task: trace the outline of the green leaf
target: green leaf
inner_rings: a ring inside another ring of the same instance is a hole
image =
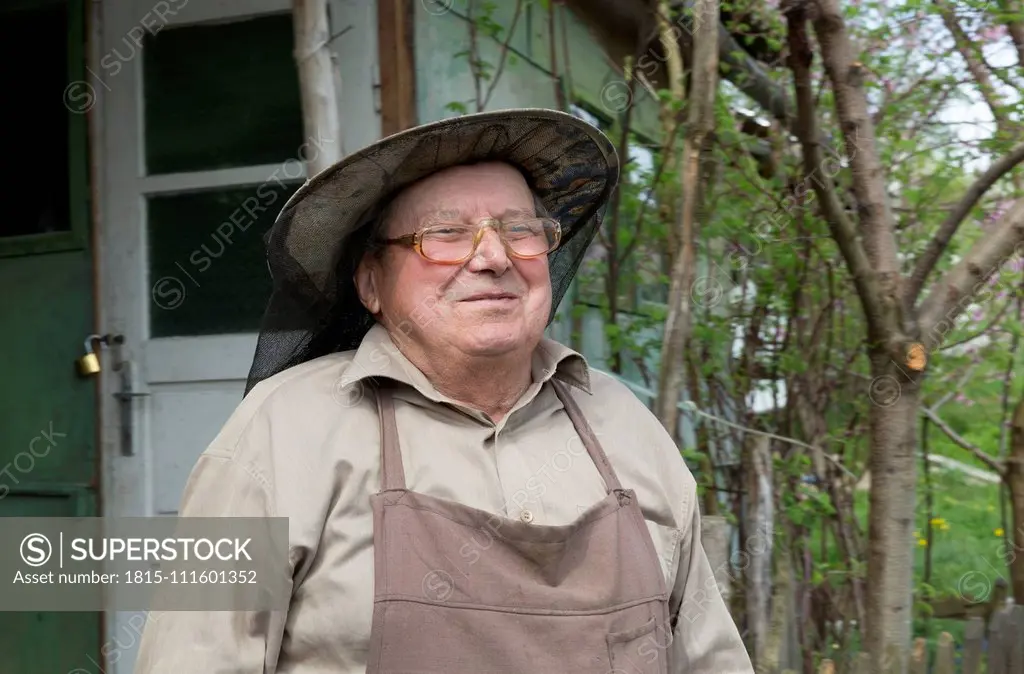
[[[445,105],[445,109],[449,111],[455,112],[461,115],[468,114],[468,110],[467,105],[461,102],[453,101]]]

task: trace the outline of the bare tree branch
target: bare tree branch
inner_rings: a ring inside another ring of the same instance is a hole
[[[786,15],[789,23],[788,37],[796,94],[797,121],[795,129],[802,145],[805,172],[810,178],[824,217],[846,261],[869,323],[877,328],[881,328],[883,310],[878,301],[878,293],[870,262],[864,249],[858,239],[855,224],[849,219],[828,173],[819,142],[820,135],[817,126],[817,117],[811,88],[809,67],[812,57],[806,27],[806,12],[800,4],[789,10]]]
[[[493,93],[495,87],[500,77],[505,66],[509,50],[510,43],[515,33],[516,27],[522,11],[523,0],[516,0],[516,5],[514,14],[504,40],[501,45],[499,62],[488,86],[482,102],[481,109],[485,109]],[[554,35],[554,26],[550,28],[552,36]],[[552,66],[557,69],[557,64]]]
[[[922,415],[926,417],[946,434],[955,444],[968,451],[1000,476],[1005,476],[1006,470],[1004,464],[998,461],[973,444],[968,441],[955,432],[952,428],[933,411],[929,408],[921,406],[920,410]]]
[[[940,350],[945,351],[968,343],[984,335],[998,325],[1003,316],[1012,304],[1012,300],[1007,300],[1002,306],[1000,310],[990,319],[989,323],[980,330],[958,341],[941,345]],[[957,390],[961,390],[959,386]]]
[[[904,296],[905,306],[913,306],[926,280],[957,230],[972,208],[992,185],[1024,160],[1024,141],[1016,146],[1008,153],[992,164],[966,191],[963,196],[944,221],[917,262],[906,287]]]
[[[879,126],[887,114],[894,110],[900,110],[901,106],[899,104],[903,102],[917,91],[921,85],[931,82],[932,76],[939,67],[940,61],[937,60],[932,63],[930,67],[902,91],[898,93],[891,92],[887,92],[882,102],[872,117],[872,122],[875,127]]]
[[[953,386],[937,401],[930,407],[934,412],[938,413],[939,409],[955,396],[957,392],[962,391],[964,387],[974,372],[977,367],[977,363],[971,363],[966,369],[962,376],[958,379],[957,383]]]
[[[842,128],[851,167],[852,185],[858,206],[859,219],[864,240],[865,250],[874,270],[883,276],[897,274],[899,269],[894,235],[894,222],[885,192],[885,179],[875,145],[874,129],[867,107],[867,101],[862,85],[866,71],[862,65],[853,59],[853,48],[845,26],[838,0],[818,0],[818,16],[813,22],[820,45],[824,67],[832,83],[836,104],[836,112]]]
[[[819,453],[847,475],[856,481],[859,477],[846,467],[836,455],[830,454],[819,446],[812,445],[799,440],[739,424],[701,410],[691,403],[684,404],[682,411],[688,414],[692,414],[706,418],[718,424],[747,433],[764,436],[776,440],[815,451]],[[825,437],[834,441],[843,442],[834,438]]]
[[[923,343],[930,349],[940,342],[951,327],[953,321],[982,290],[985,282],[1015,255],[1024,256],[1024,199],[1019,199],[1001,219],[990,234],[975,242],[966,256],[937,283],[921,305],[919,324]]]
[[[1002,110],[1004,103],[1000,95],[993,86],[988,69],[976,56],[972,42],[961,26],[952,8],[945,2],[941,0],[936,0],[935,4],[938,8],[944,23],[952,35],[957,50],[965,62],[967,68],[977,84],[980,93],[992,112],[998,126],[1001,131],[1005,124],[1005,115]]]
[[[1018,56],[1018,68],[1024,72],[1024,20],[1017,18],[1007,22],[1007,28],[1017,52]],[[1019,0],[1000,0],[1000,8],[1007,13],[1017,17],[1024,15],[1024,7]]]
[[[715,131],[714,109],[718,85],[718,29],[720,25],[718,0],[701,0],[694,5],[693,18],[695,23],[692,80],[687,109],[687,121],[680,160],[681,185],[680,204],[676,223],[679,251],[672,265],[668,307],[662,343],[662,363],[659,377],[658,418],[673,437],[678,439],[678,400],[685,381],[684,360],[692,329],[692,292],[696,254],[696,232],[698,224],[698,202],[701,160],[707,136]]]

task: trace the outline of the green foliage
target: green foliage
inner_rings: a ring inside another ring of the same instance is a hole
[[[800,145],[782,123],[773,122],[733,85],[723,80],[716,100],[714,141],[701,169],[702,197],[696,223],[694,285],[686,289],[693,314],[687,354],[688,393],[697,392],[703,411],[806,443],[817,442],[847,470],[861,476],[868,466],[870,419],[878,403],[871,396],[872,369],[863,305],[832,226],[823,217],[816,183],[832,188],[864,242],[850,159],[863,149],[846,137],[835,112],[837,101],[815,40],[811,79],[825,162],[808,175]],[[981,172],[1019,140],[1019,134],[998,133],[978,120],[980,95],[943,25],[937,4],[911,0],[895,2],[842,3],[875,132],[875,146],[895,224],[891,243],[902,273],[908,277],[954,206]],[[667,138],[643,138],[631,131],[616,199],[577,276],[578,295],[570,314],[576,319],[601,314],[606,348],[620,357],[610,365],[655,385],[670,286],[669,265],[681,202],[682,167],[665,163],[679,157],[687,129],[680,128],[671,153],[663,152]],[[1024,392],[1024,326],[1015,313],[1024,284],[1024,268],[1007,264],[997,271],[979,303],[963,302],[958,317],[929,358],[921,395],[956,433],[988,454],[998,456],[1005,437],[1003,400],[1018,401]],[[915,540],[915,633],[933,638],[941,628],[961,635],[962,625],[927,618],[929,599],[950,595],[969,571],[1005,572],[995,552],[1000,497],[995,487],[965,484],[962,474],[934,469],[936,513],[948,527],[934,533],[931,579],[923,578],[924,551]],[[809,563],[810,588],[847,599],[852,579],[866,579],[866,547],[858,559],[840,555],[834,523],[841,514],[825,483],[813,479],[815,470],[806,447],[773,441],[775,527]],[[923,297],[946,290],[939,282],[992,228],[1009,203],[1023,197],[1019,181],[1003,178],[974,206],[931,273]],[[785,18],[778,10],[754,0],[726,0],[721,9],[732,13],[731,31],[761,37],[769,50],[786,49]],[[742,443],[742,432],[702,420],[696,443],[680,447],[685,460],[699,472],[710,456],[717,466],[737,460],[726,451]],[[989,35],[1009,13],[987,0],[962,0],[954,10],[976,51],[1000,38]],[[1018,130],[1024,119],[1021,75],[1008,66],[991,72],[1003,100],[996,111]],[[496,2],[477,2],[472,15],[480,38],[502,40],[506,34]],[[986,466],[933,427],[928,450],[984,470]],[[626,115],[589,110],[618,149]],[[867,491],[856,491],[853,527],[862,546],[867,537]],[[666,116],[685,120],[687,103],[660,87],[655,94]],[[825,637],[811,645],[822,656],[857,647],[859,633],[841,645]],[[792,95],[792,76],[783,62],[765,68],[767,77]],[[498,68],[463,52],[480,82],[492,82]],[[727,490],[718,502],[730,505],[741,475],[730,467],[720,471]],[[766,391],[778,387],[772,377],[783,383],[778,409],[768,408]],[[924,486],[918,488],[918,531],[925,532]],[[451,103],[449,109],[464,115],[466,103]],[[805,428],[806,420],[819,421],[823,429]],[[664,71],[649,81],[662,87]]]

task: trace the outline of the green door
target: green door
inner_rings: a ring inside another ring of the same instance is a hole
[[[90,242],[86,103],[82,89],[71,84],[85,79],[84,0],[6,0],[0,8],[0,71],[7,95],[0,109],[0,135],[7,172],[0,184],[3,208],[0,223],[0,348],[3,365],[0,381],[0,517],[96,515],[97,509],[96,381],[77,377],[74,365],[94,324],[93,263]],[[99,613],[13,611],[0,603],[0,671],[4,674],[96,674],[100,673],[101,617]]]

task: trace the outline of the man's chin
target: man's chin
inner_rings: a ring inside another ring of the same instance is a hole
[[[464,354],[481,357],[500,357],[521,349],[531,341],[521,325],[492,325],[468,327],[453,336],[453,342]]]

